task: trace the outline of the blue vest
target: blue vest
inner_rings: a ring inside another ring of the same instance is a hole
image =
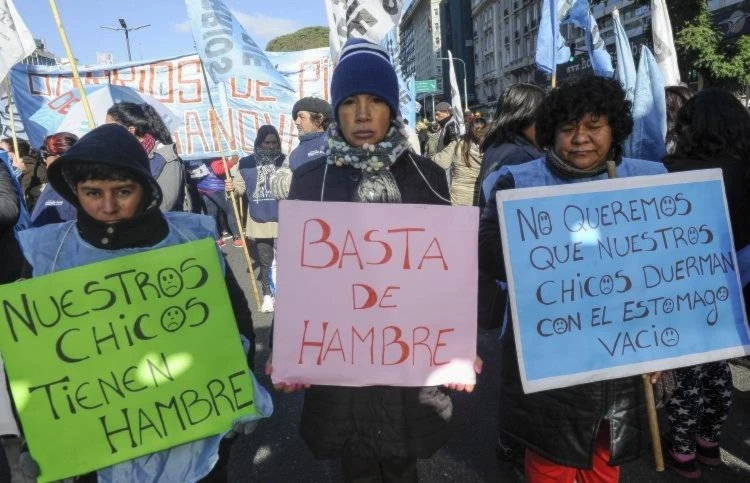
[[[278,221],[278,200],[273,197],[271,193],[271,180],[276,168],[281,167],[285,158],[282,154],[271,167],[261,167],[261,170],[265,170],[259,184],[258,179],[259,170],[254,154],[241,159],[239,162],[239,172],[246,184],[246,197],[251,218],[258,223],[274,222]]]
[[[518,165],[503,166],[499,171],[499,178],[509,173],[513,176],[515,188],[519,188],[543,186],[550,186],[609,179],[606,172],[596,176],[579,179],[562,178],[550,170],[545,158],[541,158]],[[668,173],[662,163],[637,159],[623,158],[621,163],[617,167],[617,177],[627,177],[662,174]]]
[[[325,131],[317,133],[312,133],[302,136],[306,138],[300,141],[299,145],[293,150],[289,157],[289,165],[291,170],[294,171],[301,166],[324,155],[328,146],[328,140],[327,133]]]
[[[540,158],[518,165],[507,165],[500,168],[496,173],[495,181],[508,173],[513,176],[515,188],[520,188],[544,186],[550,186],[608,179],[608,175],[606,172],[596,176],[579,179],[562,178],[550,170],[545,158]],[[663,174],[668,172],[662,163],[637,159],[622,158],[622,162],[617,166],[617,177],[628,177]],[[504,314],[501,332],[501,338],[505,333],[507,328],[509,312],[509,303]],[[489,196],[494,196],[494,189]]]
[[[50,184],[47,184],[36,203],[31,215],[31,227],[40,227],[48,224],[64,222],[77,219],[77,209],[60,195],[54,189]]]
[[[34,277],[70,268],[141,252],[170,246],[210,237],[216,239],[214,220],[206,216],[183,213],[163,213],[169,225],[169,232],[166,238],[152,247],[128,248],[117,250],[104,250],[94,247],[83,240],[75,226],[75,220],[26,230],[18,234],[25,258],[32,264]],[[196,481],[210,472],[218,459],[218,448],[223,435],[217,435],[124,462],[98,471],[99,482],[147,481],[152,482],[169,482]]]

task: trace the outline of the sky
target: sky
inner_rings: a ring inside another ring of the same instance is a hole
[[[195,51],[184,0],[57,0],[58,9],[74,55],[81,64],[95,64],[97,52],[112,52],[115,62],[126,62],[128,58],[124,32],[103,29],[99,26],[120,28],[118,18],[124,18],[129,28],[151,23],[147,28],[129,32],[132,60],[150,60],[187,54]],[[264,47],[268,41],[280,35],[291,33],[305,26],[327,26],[324,0],[224,0],[225,4],[230,8],[259,46]],[[59,57],[67,57],[54,21],[48,0],[14,0],[14,4],[35,38],[42,38],[46,41],[48,49]]]

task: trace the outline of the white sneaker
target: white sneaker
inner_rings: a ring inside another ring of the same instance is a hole
[[[274,312],[274,298],[269,295],[264,295],[263,300],[263,302],[260,309],[260,312],[265,313],[270,313]]]

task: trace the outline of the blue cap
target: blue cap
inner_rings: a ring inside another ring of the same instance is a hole
[[[397,76],[387,51],[380,46],[364,39],[350,38],[344,45],[340,54],[339,61],[333,72],[331,87],[331,95],[334,118],[338,122],[338,110],[341,103],[348,97],[359,94],[369,94],[383,99],[389,106],[394,117],[399,116],[399,88]]]

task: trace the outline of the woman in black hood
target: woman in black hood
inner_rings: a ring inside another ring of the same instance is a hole
[[[26,272],[36,277],[62,270],[145,251],[216,237],[214,221],[210,217],[188,213],[162,213],[159,208],[162,197],[161,189],[151,174],[148,155],[136,138],[124,127],[117,124],[106,124],[95,129],[83,137],[51,165],[47,176],[53,188],[77,209],[76,220],[30,229],[20,233],[20,242],[28,264]],[[251,315],[245,295],[239,286],[230,266],[220,259],[225,268],[225,281],[239,332],[251,341],[248,362],[251,369],[254,356],[254,335]],[[225,438],[219,450],[219,460],[210,475],[225,473],[231,441]],[[189,474],[195,479],[204,477],[212,466],[207,464]]]

